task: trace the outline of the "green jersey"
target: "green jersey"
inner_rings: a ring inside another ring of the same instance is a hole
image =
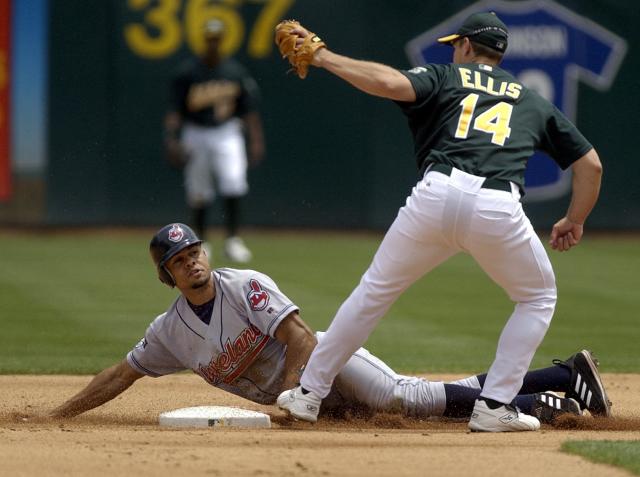
[[[554,105],[520,83],[512,75],[498,67],[479,64],[428,64],[402,73],[411,81],[416,94],[415,103],[397,102],[407,116],[414,139],[416,160],[421,173],[432,163],[443,163],[474,175],[514,182],[523,190],[525,167],[536,149],[544,151],[564,170],[593,147],[570,121]]]

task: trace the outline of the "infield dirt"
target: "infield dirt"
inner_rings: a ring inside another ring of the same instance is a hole
[[[56,406],[82,388],[92,378],[88,376],[0,376],[0,476],[73,476],[106,475],[110,477],[138,475],[269,476],[503,476],[629,476],[629,472],[609,466],[591,463],[579,457],[559,452],[560,444],[567,440],[603,439],[616,440],[640,439],[640,416],[636,408],[640,393],[640,374],[605,374],[603,378],[614,406],[614,419],[583,418],[563,421],[561,427],[544,426],[540,432],[507,434],[471,434],[462,422],[418,421],[391,415],[378,415],[370,418],[349,416],[341,420],[322,420],[315,425],[288,421],[273,407],[257,405],[210,387],[195,375],[182,374],[158,379],[143,379],[110,403],[70,420],[52,420],[34,417]],[[186,430],[161,428],[157,425],[159,412],[196,405],[227,405],[262,411],[272,415],[273,428],[268,430],[201,429]],[[452,379],[457,376],[430,376],[431,379]]]

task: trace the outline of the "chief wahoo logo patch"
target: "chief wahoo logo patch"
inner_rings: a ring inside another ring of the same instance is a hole
[[[251,290],[247,296],[248,301],[252,310],[256,311],[260,311],[265,309],[269,302],[270,297],[268,293],[263,289],[261,285],[257,280],[251,279],[249,283],[251,288]]]
[[[178,225],[174,223],[168,233],[168,239],[173,242],[179,242],[183,239],[184,235],[183,229]]]

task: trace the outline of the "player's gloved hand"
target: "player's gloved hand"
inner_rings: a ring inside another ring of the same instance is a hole
[[[320,48],[326,48],[326,44],[315,34],[306,29],[298,22],[294,20],[284,20],[277,25],[275,29],[275,42],[283,58],[287,58],[293,69],[302,80],[307,76],[309,65],[313,64],[314,55]]]
[[[583,235],[583,225],[573,222],[566,217],[564,217],[554,225],[551,233],[550,242],[552,249],[560,251],[560,252],[567,251],[572,247],[578,245]]]

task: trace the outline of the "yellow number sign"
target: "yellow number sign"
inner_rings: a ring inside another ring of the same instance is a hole
[[[131,23],[124,26],[124,37],[127,45],[134,54],[147,59],[164,59],[175,53],[185,42],[194,54],[200,54],[204,51],[203,27],[207,20],[214,18],[221,20],[225,24],[226,32],[220,51],[226,56],[235,54],[247,36],[247,51],[250,57],[265,58],[271,53],[273,46],[273,30],[295,0],[223,0],[213,3],[207,0],[153,0],[128,0],[127,6],[131,11],[144,12],[142,23]],[[250,33],[246,34],[247,27],[238,9],[245,3],[263,5]],[[184,20],[179,19],[184,2]]]

